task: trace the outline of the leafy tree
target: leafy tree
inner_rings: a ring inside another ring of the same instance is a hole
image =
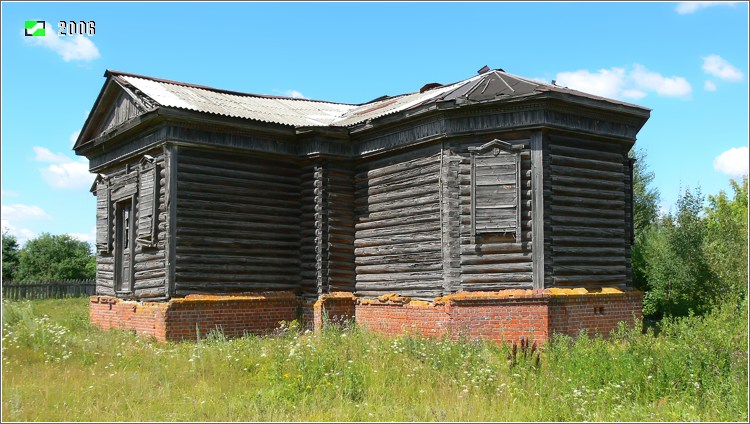
[[[68,279],[89,279],[95,277],[95,258],[91,253],[91,249],[88,243],[77,240],[66,234],[60,235],[51,235],[47,233],[43,234],[27,242],[20,252],[16,279],[24,281],[48,281]]]
[[[720,297],[721,291],[717,283],[718,277],[708,262],[705,253],[705,245],[708,229],[702,215],[704,198],[699,188],[693,192],[687,188],[677,201],[677,212],[674,216],[670,214],[660,219],[656,226],[646,232],[643,252],[645,261],[645,272],[649,289],[644,298],[644,314],[652,316],[673,315],[687,315],[691,309],[698,314],[706,312]]]
[[[655,177],[654,173],[650,171],[646,163],[646,152],[637,148],[630,151],[629,156],[636,159],[633,170],[633,210],[634,240],[632,248],[632,262],[633,282],[635,287],[644,291],[648,289],[648,281],[646,273],[646,264],[644,248],[647,236],[651,227],[656,221],[658,217],[658,204],[660,197],[659,190],[651,186]]]
[[[3,229],[2,234],[2,280],[12,280],[18,267],[19,257],[19,248],[17,238],[9,233],[7,229]]]
[[[745,297],[747,293],[748,275],[748,177],[744,176],[740,182],[730,180],[734,193],[734,198],[730,199],[723,191],[714,196],[709,196],[709,205],[706,209],[706,222],[707,230],[705,248],[705,253],[709,265],[718,278],[718,290],[727,298],[735,300]]]
[[[655,222],[658,216],[658,203],[660,199],[660,195],[659,190],[651,186],[656,175],[647,167],[646,160],[647,156],[644,150],[639,149],[635,149],[630,152],[629,156],[636,159],[633,170],[633,217],[635,233],[638,234],[642,232]]]

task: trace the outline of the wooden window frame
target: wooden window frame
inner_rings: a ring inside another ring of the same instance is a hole
[[[515,173],[516,195],[514,207],[515,209],[515,230],[512,234],[517,242],[521,237],[521,177],[520,173],[521,169],[521,154],[524,144],[514,144],[498,139],[494,139],[482,145],[468,148],[471,155],[471,236],[476,244],[479,235],[489,234],[504,235],[509,233],[506,231],[497,231],[480,229],[476,229],[477,219],[476,211],[477,207],[477,199],[476,164],[478,156],[485,154],[487,152],[493,152],[494,156],[498,156],[501,151],[512,155],[515,163]]]
[[[112,252],[114,256],[114,262],[113,287],[117,295],[129,295],[133,293],[135,284],[134,270],[135,260],[135,229],[137,222],[135,214],[136,194],[124,196],[118,198],[112,202],[112,208],[114,212],[115,231]],[[117,284],[117,275],[121,268],[119,247],[117,244],[118,235],[116,234],[121,230],[118,227],[118,210],[122,208],[117,204],[129,203],[129,225],[127,239],[127,243],[129,252],[130,264],[128,271],[130,275],[128,279],[129,282],[128,287],[118,289]]]

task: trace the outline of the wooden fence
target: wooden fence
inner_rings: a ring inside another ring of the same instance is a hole
[[[3,299],[17,300],[28,299],[40,299],[63,298],[95,295],[95,280],[71,280],[36,282],[26,282],[2,281],[2,291]]]

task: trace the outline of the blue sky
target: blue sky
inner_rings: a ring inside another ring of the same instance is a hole
[[[484,65],[508,72],[630,102],[653,109],[651,117],[638,136],[637,146],[647,152],[647,165],[656,174],[655,185],[661,193],[663,210],[672,209],[681,189],[700,187],[705,195],[730,190],[729,180],[748,172],[748,3],[564,3],[486,3],[176,3],[25,3],[2,2],[2,226],[23,241],[42,233],[68,233],[89,242],[94,239],[95,199],[88,191],[92,181],[85,158],[76,157],[70,147],[102,87],[105,68],[245,92],[297,96],[357,104],[382,96],[416,91],[427,82],[449,83],[468,78]],[[56,31],[59,20],[95,21],[96,35],[81,37],[62,36],[24,37],[24,20],[44,20]]]

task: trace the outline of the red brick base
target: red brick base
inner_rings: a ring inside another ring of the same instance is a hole
[[[392,335],[411,333],[427,336],[474,339],[478,338],[500,342],[518,340],[522,337],[541,342],[546,341],[554,332],[574,336],[584,329],[590,335],[600,334],[607,336],[622,320],[632,325],[634,317],[642,318],[642,293],[605,289],[600,292],[589,292],[584,289],[550,289],[545,290],[507,290],[495,292],[460,293],[435,299],[432,303],[416,301],[394,295],[382,297],[376,300],[358,300],[355,313],[357,323],[374,331]]]
[[[90,302],[90,322],[104,329],[117,328],[135,331],[139,335],[152,336],[161,341],[171,340],[194,339],[204,337],[212,330],[219,331],[228,337],[238,337],[246,333],[259,334],[269,333],[278,327],[280,321],[291,321],[297,318],[297,310],[299,303],[295,295],[290,292],[270,292],[251,295],[190,295],[184,298],[171,300],[167,302],[144,302],[128,301],[106,296],[92,296]]]
[[[416,301],[395,295],[382,296],[377,299],[358,299],[350,293],[335,293],[321,296],[316,302],[300,302],[292,292],[273,292],[250,295],[193,295],[164,302],[144,302],[128,301],[106,296],[92,296],[90,302],[90,321],[103,329],[116,328],[132,330],[140,335],[151,336],[159,340],[177,340],[204,337],[212,330],[221,331],[228,337],[238,337],[246,333],[265,334],[277,329],[280,321],[290,321],[302,317],[310,327],[318,331],[323,327],[324,315],[333,323],[355,318],[358,324],[373,331],[390,335],[412,333],[426,336],[493,340],[498,342],[518,340],[522,337],[543,342],[555,332],[574,336],[584,329],[591,335],[597,334],[608,335],[622,320],[632,324],[634,317],[642,318],[642,293],[605,289],[599,292],[589,292],[585,289],[549,289],[545,290],[505,290],[497,292],[459,293],[438,298],[434,302]]]

